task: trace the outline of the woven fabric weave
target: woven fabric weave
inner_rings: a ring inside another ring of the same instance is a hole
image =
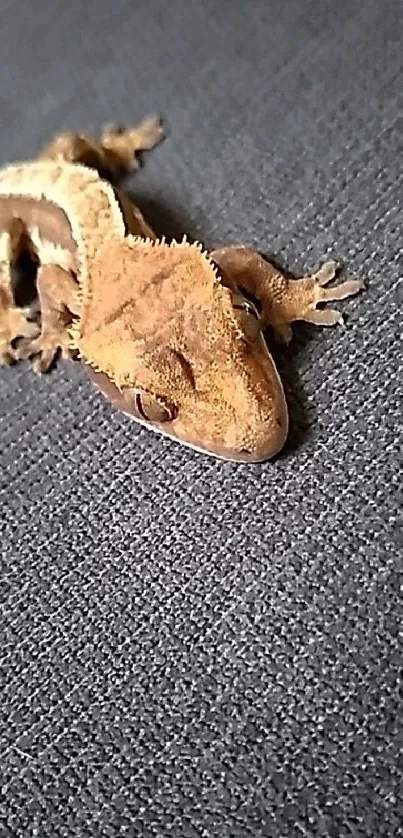
[[[400,334],[402,254],[401,240],[403,100],[402,6],[400,0],[258,0],[109,2],[3,0],[0,18],[1,163],[33,157],[42,145],[63,129],[97,132],[104,122],[135,122],[150,112],[163,114],[170,134],[128,184],[156,231],[178,236],[186,232],[210,246],[246,241],[301,275],[330,257],[344,260],[350,272],[367,278],[367,292],[342,304],[347,326],[329,330],[298,326],[291,347],[271,346],[285,384],[291,417],[290,441],[279,460],[259,466],[234,465],[209,459],[147,432],[114,412],[93,389],[79,365],[63,362],[48,377],[38,378],[25,364],[0,371],[1,642],[0,647],[0,838],[197,838],[320,838],[392,838],[403,820],[397,738],[399,723],[399,549],[398,536],[402,392]]]

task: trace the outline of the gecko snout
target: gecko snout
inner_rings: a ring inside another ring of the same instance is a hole
[[[247,463],[260,462],[271,459],[282,449],[288,434],[288,416],[285,398],[279,379],[274,378],[275,368],[268,353],[263,353],[263,362],[254,371],[255,390],[245,380],[242,375],[233,372],[225,383],[226,399],[222,395],[218,387],[213,395],[213,386],[203,392],[197,391],[177,409],[166,400],[147,402],[147,396],[129,388],[119,390],[107,376],[86,365],[89,376],[107,399],[120,411],[174,439],[194,449],[221,459]]]

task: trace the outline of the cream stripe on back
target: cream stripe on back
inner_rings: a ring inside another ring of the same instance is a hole
[[[36,161],[14,164],[0,171],[0,196],[6,198],[10,195],[48,201],[56,205],[65,213],[70,225],[73,238],[77,246],[77,256],[81,293],[85,296],[89,265],[102,244],[110,238],[125,235],[125,222],[113,190],[109,184],[100,178],[95,170],[76,164],[63,163],[52,161]]]

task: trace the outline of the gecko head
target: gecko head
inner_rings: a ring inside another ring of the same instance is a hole
[[[129,238],[105,247],[96,260],[102,281],[97,282],[97,265],[83,310],[76,339],[82,359],[87,363],[89,375],[104,394],[117,408],[138,421],[193,448],[224,459],[245,462],[258,462],[271,458],[283,447],[288,431],[288,417],[283,389],[261,332],[258,313],[251,303],[226,281],[206,253],[198,244],[153,242]]]

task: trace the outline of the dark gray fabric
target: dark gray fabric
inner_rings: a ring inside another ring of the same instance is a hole
[[[400,0],[302,0],[102,2],[2,0],[0,20],[1,163],[34,155],[42,143],[64,128],[96,131],[106,120],[131,121],[156,110],[167,118],[171,135],[129,184],[157,230],[178,235],[186,230],[209,245],[247,240],[297,272],[311,270],[329,255],[346,260],[349,270],[368,278],[368,292],[342,306],[347,318],[346,329],[298,328],[291,348],[272,347],[287,388],[291,417],[290,442],[278,462],[249,467],[216,462],[161,439],[116,415],[92,388],[78,365],[62,364],[48,377],[39,380],[26,365],[2,371],[0,381],[1,425],[1,838],[94,838],[112,836],[239,838],[316,836],[397,836],[402,806],[398,761],[399,697],[398,481],[401,432],[399,365],[403,95],[402,8]]]

